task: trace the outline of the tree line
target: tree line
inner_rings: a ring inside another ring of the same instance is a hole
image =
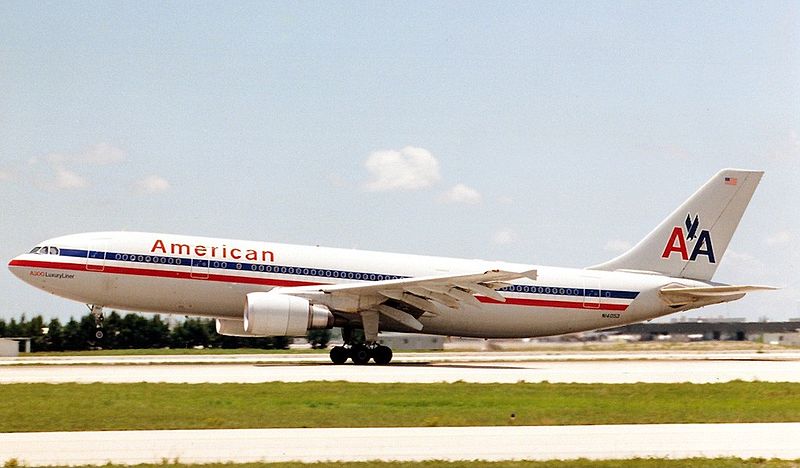
[[[153,315],[148,318],[138,314],[121,314],[113,311],[105,315],[102,328],[103,338],[96,338],[97,327],[94,316],[89,313],[79,319],[72,318],[64,324],[57,318],[47,321],[40,315],[27,319],[24,315],[18,320],[12,318],[8,322],[0,318],[0,337],[24,337],[31,338],[31,351],[68,351],[101,349],[191,348],[195,347],[214,348],[234,348],[287,349],[290,343],[290,337],[244,338],[224,336],[216,333],[214,320],[199,318],[187,318],[171,325],[159,315]],[[324,348],[330,338],[329,330],[311,332],[308,338],[314,348]]]

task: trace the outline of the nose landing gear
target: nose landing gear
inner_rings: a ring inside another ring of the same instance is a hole
[[[96,329],[95,336],[98,340],[103,338],[104,335],[103,330],[104,315],[103,314],[103,306],[93,305],[89,305],[90,310],[92,315],[94,316]]]

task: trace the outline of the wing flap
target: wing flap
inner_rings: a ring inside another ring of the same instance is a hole
[[[461,288],[465,290],[491,298],[499,302],[504,302],[507,300],[500,293],[493,289],[480,283],[474,282],[459,281],[455,283],[457,287]]]
[[[413,294],[404,292],[401,290],[387,290],[379,292],[381,295],[410,305],[416,308],[432,314],[437,315],[438,311],[435,305],[431,301]]]
[[[394,308],[384,304],[377,305],[378,312],[386,316],[395,320],[405,326],[417,331],[421,331],[424,325],[411,315],[406,312]]]

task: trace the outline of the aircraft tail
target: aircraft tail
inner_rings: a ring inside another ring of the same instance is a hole
[[[668,276],[704,280],[711,279],[764,172],[724,168],[714,176],[633,248],[618,257],[589,269],[610,271],[626,270],[654,272]]]

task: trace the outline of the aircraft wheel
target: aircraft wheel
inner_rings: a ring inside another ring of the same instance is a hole
[[[95,334],[96,338],[98,339],[102,339],[104,335],[103,331],[99,330],[97,330]]]
[[[350,356],[348,349],[342,346],[334,346],[330,351],[330,358],[333,364],[340,365],[345,363]]]
[[[373,351],[373,358],[376,364],[381,365],[387,365],[392,360],[393,354],[391,348],[382,345],[376,347]]]
[[[358,365],[366,365],[372,357],[372,353],[370,351],[366,346],[362,345],[356,345],[351,350],[351,358],[354,363]]]

